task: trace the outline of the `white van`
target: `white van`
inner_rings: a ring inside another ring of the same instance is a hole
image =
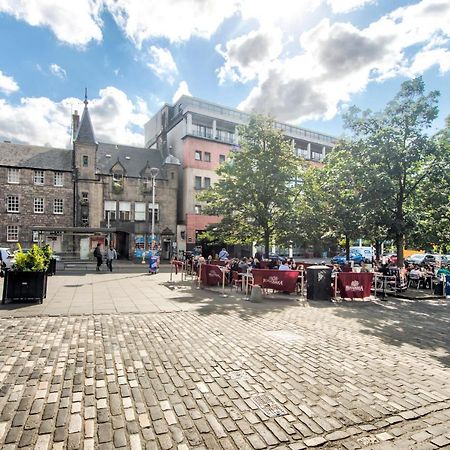
[[[364,257],[364,261],[367,263],[372,263],[374,252],[373,248],[369,246],[360,246],[362,247],[356,246],[351,246],[350,248],[350,252],[356,252],[360,254]]]
[[[0,257],[1,261],[5,264],[6,268],[11,269],[15,261],[13,256],[10,251],[9,248],[0,248]]]

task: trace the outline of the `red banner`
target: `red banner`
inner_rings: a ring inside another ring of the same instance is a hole
[[[338,275],[338,288],[340,292],[341,298],[361,298],[370,297],[371,293],[371,287],[374,275],[373,273],[340,272]]]
[[[210,286],[215,286],[219,284],[222,285],[223,279],[223,274],[221,269],[217,265],[207,264],[203,264],[201,267],[201,283]]]
[[[299,276],[299,272],[291,270],[284,271],[267,269],[253,269],[252,273],[254,280],[254,284],[260,286],[264,288],[282,291],[287,292],[295,292],[296,288],[297,280]]]

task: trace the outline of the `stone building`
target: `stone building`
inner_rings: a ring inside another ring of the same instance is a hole
[[[113,243],[121,257],[132,258],[152,243],[152,221],[154,229],[154,242],[161,244],[162,258],[170,258],[176,246],[178,171],[180,163],[174,156],[164,155],[158,150],[97,142],[89,112],[87,98],[81,120],[77,113],[72,116],[74,133],[72,150],[29,146],[7,143],[0,144],[0,183],[3,193],[0,202],[0,246],[13,247],[17,241],[27,248],[38,239],[38,233],[51,241],[56,251],[87,259],[98,242],[104,244]]]
[[[9,142],[0,143],[0,184],[1,188],[0,203],[0,246],[15,249],[18,242],[26,249],[39,240],[35,227],[40,226],[53,228],[72,226],[74,218],[73,207],[72,151],[65,149],[52,148],[13,144]],[[60,233],[55,232],[52,236],[52,243],[56,251],[60,252],[62,243]]]

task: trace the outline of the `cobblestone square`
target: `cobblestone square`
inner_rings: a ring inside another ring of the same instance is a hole
[[[328,448],[419,449],[448,448],[450,444],[450,363],[449,346],[450,307],[446,300],[425,301],[345,302],[336,304],[324,302],[301,302],[288,298],[250,304],[232,292],[225,298],[206,290],[166,288],[168,273],[151,277],[119,274],[73,278],[63,275],[49,279],[49,299],[42,305],[2,306],[0,316],[0,443],[2,449],[101,449],[120,448],[143,449],[281,449]],[[128,303],[133,292],[141,293],[131,309]]]

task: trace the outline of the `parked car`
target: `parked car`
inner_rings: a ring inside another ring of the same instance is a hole
[[[8,248],[0,248],[1,258],[6,267],[6,268],[11,269],[14,263],[15,262],[14,257]]]
[[[414,254],[405,259],[405,264],[421,265],[432,264],[433,266],[436,262],[436,260],[435,255],[427,253],[425,254]]]
[[[372,263],[373,255],[374,257],[373,248],[369,246],[360,246],[362,247],[357,246],[353,246],[351,247],[350,248],[350,252],[353,253],[360,253],[364,258],[364,262],[367,263]]]
[[[446,255],[437,254],[433,255],[435,258],[436,263],[442,266],[444,266],[448,265],[449,261],[448,256]]]
[[[331,263],[334,264],[344,265],[347,261],[345,252],[335,256],[331,259]],[[364,256],[360,253],[356,252],[350,252],[350,260],[354,262],[356,264],[361,264],[365,260]]]

